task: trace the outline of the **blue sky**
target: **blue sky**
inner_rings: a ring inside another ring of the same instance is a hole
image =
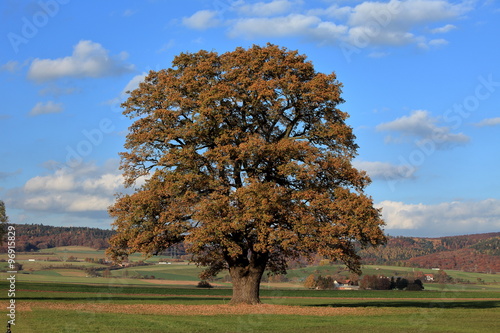
[[[40,223],[59,226],[78,225],[109,228],[111,223],[105,208],[113,203],[115,193],[123,191],[118,154],[122,150],[130,120],[121,115],[120,103],[126,99],[126,91],[137,86],[147,72],[169,67],[174,56],[182,52],[196,52],[201,49],[228,52],[239,46],[264,45],[269,42],[306,54],[319,72],[335,72],[344,85],[342,110],[350,114],[349,125],[353,127],[360,149],[355,165],[369,173],[374,181],[367,189],[377,206],[382,208],[388,235],[439,236],[500,231],[500,157],[497,144],[500,138],[500,3],[489,0],[296,1],[292,0],[257,1],[219,0],[81,1],[65,0],[16,1],[0,1],[0,79],[3,95],[0,111],[0,199],[5,201],[10,220],[15,223]]]

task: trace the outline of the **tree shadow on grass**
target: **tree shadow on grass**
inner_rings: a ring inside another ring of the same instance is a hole
[[[32,297],[16,297],[16,302],[29,301],[62,301],[71,302],[75,301],[98,302],[104,302],[111,301],[114,303],[119,303],[122,301],[130,301],[145,302],[156,303],[164,301],[168,304],[186,304],[195,303],[199,304],[204,303],[219,303],[223,301],[229,301],[229,297],[160,297],[146,297],[136,296],[114,297],[71,297],[71,298],[62,296],[46,297]]]
[[[402,307],[425,308],[450,308],[481,309],[500,308],[500,301],[449,301],[436,299],[432,301],[368,301],[362,302],[342,303],[320,304],[309,304],[304,306],[331,307],[391,307],[398,308]]]

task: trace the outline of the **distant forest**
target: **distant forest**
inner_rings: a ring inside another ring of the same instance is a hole
[[[435,268],[459,270],[473,272],[483,272],[487,273],[500,272],[500,232],[495,233],[490,233],[434,238],[396,237],[389,237],[388,242],[385,246],[377,248],[360,249],[358,253],[363,259],[364,264],[394,265],[425,268]]]
[[[28,252],[63,246],[84,246],[99,249],[106,249],[108,246],[108,240],[115,232],[111,230],[106,230],[97,228],[79,227],[57,227],[38,224],[11,224],[15,226],[16,238],[16,250],[19,252]],[[3,246],[0,248],[0,252],[6,252],[6,243],[4,239]]]
[[[389,237],[387,244],[378,248],[358,249],[358,253],[361,257],[364,264],[379,265],[390,265],[425,268],[436,268],[489,273],[500,272],[500,232],[436,238],[394,237]],[[58,227],[35,224],[15,224],[16,232],[16,250],[20,252],[29,252],[44,249],[63,246],[85,246],[101,250],[108,247],[108,240],[115,232],[111,230],[105,230],[96,228],[78,227]],[[184,247],[182,244],[167,251],[161,255],[185,255]],[[0,252],[6,252],[6,244],[4,240]]]

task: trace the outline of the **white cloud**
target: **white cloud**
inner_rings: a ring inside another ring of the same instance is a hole
[[[28,180],[24,186],[24,191],[31,193],[43,191],[65,191],[72,190],[75,186],[74,175],[67,173],[66,169],[56,170],[55,174],[48,176],[37,176]]]
[[[202,30],[218,26],[220,22],[216,17],[218,15],[216,11],[208,10],[202,10],[195,13],[189,17],[184,17],[181,22],[186,26],[193,29]]]
[[[103,217],[107,216],[106,210],[114,201],[114,194],[118,192],[124,192],[123,178],[118,168],[118,160],[110,160],[103,166],[98,166],[94,164],[82,164],[76,168],[70,168],[66,167],[54,170],[48,175],[34,177],[28,180],[22,188],[11,191],[10,195],[12,207],[29,211],[42,211],[48,213],[78,213],[82,215],[94,215],[98,213]]]
[[[105,212],[107,208],[113,203],[113,199],[108,197],[107,198],[97,195],[89,195],[70,192],[71,193],[58,194],[54,193],[50,195],[37,195],[26,198],[23,205],[26,210],[45,211],[55,212],[78,213],[100,211]]]
[[[232,3],[232,12],[236,14],[236,18],[227,18],[224,23],[229,26],[229,36],[234,37],[277,37],[292,36],[304,38],[322,44],[333,44],[346,43],[355,47],[360,48],[371,46],[398,46],[412,44],[425,48],[429,47],[425,33],[447,32],[456,27],[446,21],[458,19],[473,8],[467,0],[458,3],[447,0],[392,0],[387,2],[373,1],[364,1],[360,3],[340,7],[337,3],[328,7],[317,7],[304,11],[302,7],[285,0],[276,0],[269,2],[260,2],[253,4],[245,4],[241,2]],[[183,21],[185,25],[197,29],[203,29],[220,24],[209,24],[218,12],[205,10],[196,13]],[[428,25],[446,23],[440,28],[430,29]],[[445,45],[441,40],[433,40],[432,45]]]
[[[121,174],[106,173],[92,178],[86,179],[81,181],[81,186],[84,191],[89,191],[103,193],[113,194],[116,190],[122,186],[123,182],[123,178]]]
[[[497,118],[491,118],[485,119],[475,124],[476,127],[494,126],[500,125],[500,117],[495,117]]]
[[[321,16],[325,16],[329,18],[333,18],[339,20],[345,20],[349,18],[352,13],[353,9],[352,7],[344,6],[345,7],[340,7],[336,4],[333,5],[325,9],[321,8],[315,8],[308,11],[309,16],[310,15]]]
[[[129,81],[122,91],[122,95],[126,94],[128,90],[129,91],[132,91],[138,88],[140,83],[143,82],[148,73],[144,72],[143,73],[136,75]]]
[[[236,9],[242,14],[249,16],[272,16],[285,13],[292,7],[292,2],[285,0],[277,0],[266,3],[264,2],[260,2],[253,4],[246,4]]]
[[[300,14],[291,14],[286,16],[271,18],[253,18],[241,19],[236,22],[229,33],[231,37],[243,36],[247,38],[301,36],[307,38],[313,38],[320,42],[331,39],[337,39],[347,32],[347,27],[330,22],[323,22],[319,17]]]
[[[451,202],[446,202],[434,205],[416,204],[406,204],[401,202],[389,201],[380,202],[377,207],[382,208],[382,215],[387,225],[386,230],[390,233],[391,229],[411,231],[412,234],[423,236],[438,236],[479,233],[497,231],[500,229],[500,200],[496,199],[487,199],[482,201],[470,202],[457,201]]]
[[[350,28],[349,41],[355,45],[361,40],[373,45],[403,45],[411,43],[422,43],[423,36],[416,34],[417,29],[431,23],[450,19],[454,19],[471,9],[462,3],[456,4],[443,0],[412,0],[402,1],[392,0],[388,2],[376,2],[366,1],[354,7],[348,20]]]
[[[36,58],[31,64],[28,73],[28,78],[35,81],[40,82],[54,80],[66,77],[72,77],[81,78],[90,77],[94,78],[120,75],[134,70],[134,66],[123,62],[128,55],[122,52],[119,56],[110,56],[108,51],[101,44],[86,40],[81,40],[74,48],[72,55],[63,58],[51,59],[40,59]]]
[[[354,164],[355,168],[366,171],[372,180],[380,179],[381,180],[395,180],[409,178],[413,178],[415,170],[415,168],[411,169],[406,166],[402,165],[395,165],[390,163],[382,162],[359,161],[355,161]]]
[[[433,22],[437,22],[442,20],[455,18],[471,9],[461,3],[455,4],[445,0],[410,0],[404,1],[392,0],[388,2],[378,2],[366,1],[354,7],[353,12],[349,20],[351,25],[364,25],[371,20],[376,20],[382,25],[389,26],[394,29],[410,28],[410,27],[424,23]]]
[[[286,17],[270,18],[252,18],[239,20],[234,26],[230,34],[233,36],[238,36],[242,35],[248,38],[265,36],[268,37],[277,37],[294,35],[303,33],[312,26],[320,23],[320,18],[298,14],[292,14]]]
[[[49,95],[58,97],[62,95],[68,95],[77,93],[81,91],[79,88],[71,87],[60,87],[56,85],[50,85],[40,90],[39,93],[42,96]]]
[[[458,144],[464,144],[469,142],[469,137],[461,133],[455,134],[450,132],[450,128],[445,126],[437,126],[438,119],[430,116],[429,112],[422,110],[417,110],[412,112],[409,116],[404,116],[390,122],[380,124],[375,128],[379,131],[383,131],[396,132],[402,134],[398,139],[391,136],[386,136],[386,142],[399,143],[409,141],[406,139],[414,139],[417,145],[423,144],[427,142],[433,142],[437,149],[446,149]]]
[[[428,42],[429,46],[440,46],[447,45],[448,43],[448,41],[444,39],[433,39]]]
[[[105,102],[105,104],[113,105],[114,106],[118,106],[127,99],[128,95],[127,93],[128,91],[132,91],[138,88],[140,83],[143,82],[148,73],[144,72],[142,73],[134,76],[126,85],[121,91],[119,96]]]
[[[11,60],[1,66],[0,67],[0,71],[5,71],[13,73],[20,69],[21,67],[20,63],[17,61],[13,61]]]
[[[33,107],[29,113],[30,116],[35,116],[45,114],[55,113],[59,113],[63,111],[63,107],[62,103],[54,103],[53,101],[49,101],[45,103],[39,102]]]
[[[431,30],[431,33],[435,34],[440,33],[446,33],[452,30],[458,28],[454,25],[450,24],[445,24],[447,25],[437,28]]]

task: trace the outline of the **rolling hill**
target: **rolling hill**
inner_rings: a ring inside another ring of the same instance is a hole
[[[490,233],[456,236],[436,238],[394,237],[389,237],[387,245],[374,249],[358,250],[365,264],[394,265],[412,267],[452,269],[473,272],[500,272],[500,232],[496,233]]]
[[[408,267],[452,269],[470,272],[480,272],[489,273],[500,272],[500,232],[495,233],[488,233],[436,238],[396,237],[390,236],[386,245],[377,248],[359,249],[358,253],[361,257],[364,264],[377,265],[391,265]],[[105,249],[108,245],[108,239],[113,235],[114,231],[95,228],[77,227],[58,227],[33,224],[16,224],[16,245],[17,251],[28,252],[62,246],[86,246],[96,249]],[[184,255],[183,246],[177,246],[175,250],[161,255]],[[5,241],[0,252],[6,252]]]

